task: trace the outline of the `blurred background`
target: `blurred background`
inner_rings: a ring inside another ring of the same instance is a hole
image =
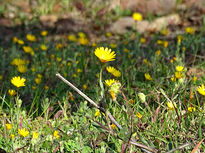
[[[131,0],[0,0],[0,29],[1,33],[0,40],[3,41],[8,40],[17,34],[21,34],[22,30],[27,31],[38,29],[51,29],[48,31],[56,34],[83,31],[88,34],[89,39],[104,39],[100,37],[105,31],[117,34],[123,34],[129,30],[134,25],[136,25],[136,29],[139,33],[154,32],[159,31],[164,28],[170,27],[171,32],[175,32],[179,33],[184,27],[191,26],[197,28],[203,28],[205,24],[205,0]],[[132,17],[133,12],[137,12],[142,14],[143,18],[142,22],[135,23]]]

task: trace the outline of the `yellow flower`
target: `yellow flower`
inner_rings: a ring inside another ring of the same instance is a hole
[[[171,77],[171,80],[174,82],[176,82],[176,77]]]
[[[148,60],[146,59],[145,59],[142,61],[146,64],[148,64]]]
[[[140,119],[142,118],[142,116],[139,112],[135,115]]]
[[[162,53],[161,52],[160,50],[157,50],[156,53],[158,56]]]
[[[77,69],[77,73],[81,73],[83,71],[81,69]]]
[[[182,51],[186,51],[186,47],[182,47]]]
[[[161,30],[161,34],[165,36],[169,33],[168,32],[166,29],[162,29],[164,30]]]
[[[18,129],[18,133],[21,134],[19,135],[25,137],[29,135],[29,131],[28,131],[24,128],[22,129]]]
[[[109,87],[117,80],[114,79],[108,79],[110,80],[105,80],[105,84]]]
[[[132,105],[134,102],[131,98],[129,101]]]
[[[120,77],[121,76],[121,72],[118,70],[116,70],[112,72],[112,75],[116,77]]]
[[[180,35],[179,36],[178,34],[177,39],[178,44],[181,44],[181,42],[184,38]]]
[[[164,48],[167,48],[168,44],[168,41],[164,41],[163,44]]]
[[[113,35],[109,32],[107,32],[106,35],[107,37],[111,37]]]
[[[114,67],[110,66],[106,67],[106,69],[109,73],[113,73],[116,69]]]
[[[116,127],[116,125],[112,123],[111,126],[112,129],[115,129]]]
[[[92,47],[96,47],[97,45],[97,44],[93,42],[92,45]]]
[[[40,47],[42,51],[46,51],[47,50],[47,46],[44,44],[43,43]]]
[[[124,52],[127,53],[131,51],[126,48],[124,48]]]
[[[80,37],[78,40],[78,42],[82,45],[87,45],[88,43],[88,39],[85,37]]]
[[[59,62],[61,62],[62,59],[59,57],[58,57],[55,59]]]
[[[15,96],[16,95],[16,91],[12,89],[9,89],[8,92],[10,96]]]
[[[143,20],[143,18],[142,14],[135,12],[135,14],[134,12],[132,16],[135,21],[139,21]]]
[[[87,85],[85,83],[83,86],[84,91],[85,90],[87,89]]]
[[[56,57],[54,56],[56,55],[52,54],[49,56],[53,59]]]
[[[76,78],[78,76],[75,74],[73,74],[73,77]]]
[[[33,139],[37,139],[38,137],[38,133],[34,131],[33,132],[33,136],[32,134]]]
[[[84,37],[85,39],[86,35],[86,34],[82,32],[78,32],[78,36],[82,38]]]
[[[40,84],[41,82],[41,78],[37,78],[39,77],[35,78],[35,80],[36,84]]]
[[[26,79],[24,78],[19,77],[21,76],[15,77],[17,76],[13,77],[11,80],[11,83],[18,88],[18,87],[25,86],[25,83]]]
[[[197,81],[197,77],[195,75],[193,78],[193,82],[196,82]]]
[[[56,50],[60,50],[58,49],[63,48],[63,45],[60,43],[59,42],[56,46]]]
[[[32,89],[35,90],[36,90],[36,86],[32,86]]]
[[[12,129],[12,125],[10,124],[6,124],[6,126],[7,130],[11,130]]]
[[[145,75],[144,75],[146,80],[151,81],[152,79],[153,78],[149,75],[151,74],[145,73]]]
[[[95,111],[95,117],[98,117],[100,114],[100,110],[97,109],[96,113]]]
[[[49,86],[45,85],[44,89],[45,87],[45,90],[49,90]]]
[[[176,66],[176,71],[181,72],[185,69],[184,68],[183,66],[178,66],[180,65]]]
[[[115,81],[115,82],[111,84],[109,91],[111,96],[113,100],[116,100],[116,97],[119,92],[120,92],[121,84],[120,85],[119,81]]]
[[[22,65],[26,64],[26,61],[19,58],[14,58],[11,63],[11,65],[17,65],[15,66]]]
[[[23,49],[25,53],[28,53],[33,54],[34,52],[34,50],[29,46],[23,46]]]
[[[75,42],[76,40],[76,39],[75,35],[71,34],[69,35],[68,36],[68,40],[71,41]]]
[[[195,107],[190,107],[192,106],[188,107],[188,110],[191,114],[191,112],[195,112],[196,111]]]
[[[116,48],[117,46],[118,45],[114,43],[110,43],[110,47],[112,48]]]
[[[18,40],[17,44],[18,43],[20,45],[24,45],[24,41],[22,40]]]
[[[190,34],[194,34],[195,32],[194,28],[190,27],[186,27],[185,32],[186,30],[186,33]]]
[[[205,87],[203,83],[202,85],[198,87],[198,91],[201,95],[205,96]]]
[[[58,139],[60,136],[59,137],[59,133],[56,129],[53,134],[54,137]]]
[[[13,134],[12,134],[8,137],[11,139],[12,139],[16,136]]]
[[[1,76],[0,74],[0,80],[4,79],[3,78],[2,74]]]
[[[24,65],[18,65],[17,70],[19,71],[17,72],[23,73],[27,72],[27,67]]]
[[[142,44],[146,43],[146,38],[142,37],[141,39],[140,37],[140,43]]]
[[[109,90],[112,100],[114,100],[115,102],[116,98],[116,94],[113,92],[115,91]]]
[[[37,73],[37,77],[41,79],[42,77],[43,76],[39,73],[38,75]]]
[[[18,42],[18,39],[15,35],[13,38],[13,42],[16,43]]]
[[[68,61],[67,66],[71,66],[71,62],[69,62]]]
[[[32,41],[30,42],[35,42],[36,41],[36,37],[35,36],[31,34],[27,34],[26,36],[27,40]]]
[[[161,40],[157,40],[157,44],[160,45],[162,45],[164,42]]]
[[[179,72],[175,72],[175,75],[176,79],[180,79],[183,78],[183,73]]]
[[[167,105],[169,110],[173,110],[175,105],[176,108],[176,103],[168,102],[167,101]]]
[[[112,50],[107,48],[101,47],[97,48],[95,50],[95,55],[99,58],[101,62],[105,63],[110,61],[114,61],[115,59],[116,54],[115,53],[114,51],[110,51]]]
[[[49,31],[44,30],[42,31],[41,32],[41,36],[47,36],[48,32]]]
[[[35,72],[36,70],[35,66],[32,66],[31,69],[32,72]]]
[[[169,61],[172,63],[175,61],[172,59]]]

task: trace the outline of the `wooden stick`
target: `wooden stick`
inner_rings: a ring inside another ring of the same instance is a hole
[[[122,127],[115,119],[111,114],[111,113],[107,111],[106,113],[105,111],[105,110],[99,106],[91,99],[76,87],[62,76],[61,74],[57,73],[56,76],[69,86],[72,88],[79,94],[83,97],[89,102],[97,108],[104,113],[108,114],[107,115],[110,119],[112,122],[113,123],[120,129],[122,129]],[[150,147],[146,146],[142,144],[140,144],[136,142],[132,139],[131,140],[131,144],[136,145],[136,146],[147,150],[152,152],[157,153],[157,150],[154,149]]]

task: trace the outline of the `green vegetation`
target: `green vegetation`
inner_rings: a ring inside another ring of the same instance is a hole
[[[104,32],[106,41],[93,41],[86,32],[70,33],[56,38],[53,31],[42,29],[38,32],[32,31],[23,35],[17,35],[9,40],[9,47],[0,45],[0,78],[0,149],[10,152],[81,152],[86,153],[95,152],[99,153],[104,152],[184,152],[189,153],[195,148],[205,152],[205,146],[203,142],[205,135],[205,65],[204,56],[205,40],[204,33],[192,27],[186,27],[179,36],[174,34],[169,37],[168,30],[164,29],[158,33],[140,35],[133,30],[121,37],[114,34]],[[67,80],[90,98],[83,97],[81,93],[66,84],[63,78]],[[47,14],[53,10],[43,5],[40,14]],[[142,20],[142,14],[136,13],[132,15],[136,22]],[[116,9],[116,17],[127,13]],[[84,1],[86,7],[90,6],[89,1]],[[0,12],[4,12],[4,6],[2,5]],[[49,5],[54,5],[53,1],[49,1]],[[45,4],[41,0],[37,2]]]

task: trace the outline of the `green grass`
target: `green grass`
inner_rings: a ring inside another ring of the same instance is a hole
[[[1,73],[2,78],[0,81],[1,86],[0,125],[0,147],[8,152],[13,152],[19,150],[22,152],[53,152],[57,151],[66,152],[119,152],[124,149],[125,152],[143,152],[143,149],[135,145],[131,144],[131,140],[162,152],[167,152],[183,145],[185,146],[175,152],[190,152],[204,137],[205,116],[204,107],[204,96],[198,93],[197,89],[200,85],[205,83],[205,79],[204,75],[198,77],[196,81],[193,81],[193,77],[198,75],[196,72],[192,77],[185,74],[191,68],[201,69],[204,73],[204,67],[203,52],[205,39],[202,34],[182,34],[183,39],[181,43],[177,43],[177,38],[168,41],[168,46],[158,45],[156,41],[160,38],[167,40],[158,34],[149,37],[149,41],[144,44],[140,43],[140,36],[131,41],[128,37],[123,37],[124,41],[116,41],[117,47],[111,49],[116,52],[116,60],[102,65],[99,59],[95,56],[94,51],[97,47],[104,46],[110,48],[108,43],[98,43],[93,47],[91,42],[85,45],[81,45],[78,41],[71,41],[63,38],[57,42],[50,36],[48,30],[48,36],[43,37],[38,33],[34,33],[38,40],[32,43],[26,39],[26,36],[16,38],[24,40],[24,46],[10,40],[10,48],[5,48],[1,45],[0,52],[2,56],[8,57],[0,59]],[[113,129],[110,126],[112,122],[109,117],[101,113],[96,116],[97,109],[93,106],[76,92],[56,77],[56,73],[59,73],[97,103],[101,107],[107,112],[108,110],[116,120],[122,127],[122,130],[112,125]],[[113,78],[120,81],[121,87],[121,91],[117,90],[118,94],[116,100],[112,99],[108,88],[105,84],[105,80]],[[21,73],[17,70],[17,66],[10,65],[14,58],[20,58],[26,61],[25,65],[27,69],[26,73]],[[16,88],[10,81],[13,76],[20,76],[26,79],[25,87]],[[183,77],[174,82],[170,78],[175,75],[177,65],[184,66]],[[121,72],[121,76],[117,78],[106,71],[105,66],[113,66]],[[19,135],[18,130],[24,128],[30,133],[25,137]],[[25,45],[33,48],[34,54],[27,53],[22,49]],[[7,93],[10,88],[16,90],[17,94],[12,96]],[[168,102],[177,104],[171,111],[167,105]],[[144,76],[146,72],[152,77],[151,81],[146,80]],[[146,97],[146,102],[139,97],[139,93],[144,93]],[[47,50],[43,52],[40,47],[43,43],[47,46]],[[33,138],[33,131],[38,132],[38,139]],[[39,84],[34,80],[41,77],[37,74],[43,75]],[[205,151],[205,147],[203,142],[200,147],[201,151]],[[59,137],[54,137],[54,131],[59,131]],[[195,111],[187,111],[190,106],[194,107]],[[56,47],[59,42],[63,45],[58,50]],[[12,128],[8,130],[5,124],[11,124]],[[186,59],[190,57],[193,59],[191,63]],[[156,50],[160,50],[160,55],[156,54]],[[137,113],[141,114],[142,118],[137,117]],[[175,57],[173,64],[169,61]],[[187,51],[182,51],[184,46]],[[148,62],[144,61],[146,58]]]

